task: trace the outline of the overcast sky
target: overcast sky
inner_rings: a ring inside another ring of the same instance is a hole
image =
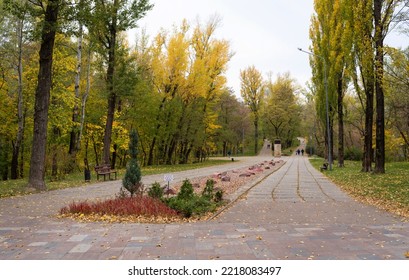
[[[184,18],[194,25],[198,17],[204,24],[216,13],[221,19],[221,25],[217,32],[217,37],[228,40],[231,44],[232,50],[235,54],[229,63],[227,75],[228,86],[234,89],[236,95],[240,95],[240,80],[239,76],[240,70],[253,65],[266,76],[271,71],[275,77],[278,73],[290,72],[302,87],[311,77],[308,55],[297,51],[298,46],[307,50],[310,44],[308,35],[311,16],[313,12],[313,0],[197,0],[150,0],[155,6],[139,23],[139,27],[146,29],[148,35],[154,37],[162,27],[169,31],[174,24],[179,25]]]

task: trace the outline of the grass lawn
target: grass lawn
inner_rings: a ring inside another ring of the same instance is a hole
[[[219,165],[231,162],[229,159],[223,160],[215,160],[211,159],[204,162],[200,163],[177,165],[167,165],[143,167],[142,170],[142,176],[147,175],[176,172],[181,171],[195,169],[210,166]],[[53,190],[80,186],[95,183],[96,181],[96,175],[93,169],[91,172],[91,182],[84,182],[84,175],[82,172],[78,172],[66,175],[63,179],[56,181],[52,181],[46,178],[46,183],[48,190]],[[0,198],[31,193],[33,193],[33,190],[28,190],[24,187],[27,185],[27,178],[24,179],[0,181]],[[122,179],[122,177],[125,173],[125,169],[118,170],[118,179]]]
[[[386,164],[386,174],[381,174],[365,173],[361,172],[361,162],[349,161],[345,161],[345,168],[339,168],[334,163],[332,171],[324,171],[325,175],[344,190],[358,200],[397,214],[402,216],[409,217],[409,162],[395,162]],[[315,168],[319,169],[323,162],[323,159],[311,159],[311,162]]]

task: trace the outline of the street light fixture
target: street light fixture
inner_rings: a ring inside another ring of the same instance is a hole
[[[327,66],[325,58],[323,56],[315,54],[311,52],[303,50],[302,48],[298,48],[298,50],[305,53],[309,55],[315,56],[323,60],[324,66],[324,80],[326,99],[326,125],[327,129],[328,145],[328,156],[329,170],[332,170],[332,161],[331,140],[330,122],[329,115],[329,104],[328,89],[327,70]]]

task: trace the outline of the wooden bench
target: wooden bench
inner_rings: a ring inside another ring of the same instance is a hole
[[[320,167],[320,169],[321,171],[326,170],[328,170],[328,164],[326,163],[324,163],[323,166]]]
[[[115,174],[115,181],[117,178],[117,171],[111,169],[110,164],[103,164],[101,165],[95,166],[95,171],[97,174],[97,180],[99,180],[99,176],[104,176],[104,182],[106,179],[106,175],[108,175],[108,176],[111,181],[111,174]]]

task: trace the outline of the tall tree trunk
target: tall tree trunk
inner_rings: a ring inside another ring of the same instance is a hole
[[[154,151],[156,143],[157,138],[158,137],[154,136],[151,143],[149,150],[148,160],[147,165],[149,166],[153,165],[154,155]],[[157,132],[159,128],[159,124],[157,127]]]
[[[24,141],[24,130],[26,122],[27,110],[29,109],[25,108],[24,107],[23,120],[23,127],[22,136],[23,136],[21,144],[20,154],[19,171],[19,176],[20,178],[24,178],[24,162],[25,164],[24,157],[25,148]]]
[[[382,20],[382,12],[383,0],[374,0],[374,11],[375,33],[375,81],[376,103],[376,137],[375,160],[375,173],[385,173],[385,124],[384,115],[385,117],[384,100],[383,80],[384,72],[384,57],[383,48],[384,40],[383,36],[384,28]]]
[[[254,149],[255,155],[259,154],[258,153],[258,140],[259,134],[258,132],[259,118],[257,114],[255,114],[254,127],[255,128],[254,137],[255,144]]]
[[[108,95],[109,93],[108,102],[108,110],[106,123],[104,137],[103,161],[108,164],[110,161],[110,151],[112,131],[113,126],[117,95],[116,94],[114,86],[115,61],[116,36],[116,17],[114,17],[112,25],[110,29],[110,41],[109,39],[110,44],[108,54],[107,82],[108,88]]]
[[[93,147],[95,158],[95,162],[98,167],[99,164],[99,157],[98,150],[94,137],[92,136]]]
[[[324,157],[327,161],[329,163],[332,165],[334,161],[334,123],[333,119],[330,113],[329,119],[329,123],[327,126],[325,123],[325,130],[324,128],[325,136],[325,152]],[[331,151],[331,161],[330,163],[329,155],[329,151]],[[329,127],[329,131],[328,133],[328,129]]]
[[[118,145],[116,144],[113,145],[113,150],[111,164],[111,169],[115,169],[117,156]]]
[[[8,154],[9,152],[9,146],[6,142],[5,139],[0,138],[0,175],[2,180],[8,180],[9,168]]]
[[[365,115],[365,120],[364,143],[364,150],[362,166],[362,172],[372,172],[372,164],[373,158],[372,147],[373,141],[372,137],[373,133],[373,107],[374,97],[373,86],[371,81],[369,81],[365,90],[366,92]]]
[[[23,94],[23,78],[22,80],[23,71],[22,56],[23,50],[22,46],[23,42],[23,28],[24,20],[19,18],[17,27],[18,47],[18,91],[17,89],[18,95],[18,103],[17,107],[18,121],[18,129],[15,141],[13,145],[13,151],[11,165],[11,179],[16,179],[19,177],[18,166],[19,168],[18,160],[21,147],[22,143],[24,129]]]
[[[344,126],[343,115],[344,117],[343,110],[343,83],[342,74],[340,78],[339,78],[337,87],[338,93],[338,145],[338,166],[340,167],[344,167]]]
[[[80,148],[83,132],[85,120],[85,115],[86,103],[89,95],[90,89],[91,61],[91,47],[89,47],[88,54],[87,70],[86,85],[86,89],[84,95],[82,96],[81,107],[81,118],[79,132],[77,146],[77,150],[80,150]],[[87,145],[88,147],[88,143],[87,141]]]
[[[76,149],[80,146],[78,145],[79,137],[79,132],[78,128],[79,118],[80,91],[80,79],[81,75],[82,57],[82,38],[83,28],[81,24],[80,25],[78,34],[77,51],[77,66],[75,78],[75,101],[73,111],[72,119],[73,123],[73,127],[71,131],[70,136],[69,154],[73,156],[75,161],[75,155],[78,150]]]
[[[152,140],[149,150],[149,152],[147,164],[149,166],[153,165],[154,159],[154,152],[156,144],[157,138],[157,136],[161,127],[160,118],[160,114],[165,103],[166,99],[167,98],[163,98],[162,102],[159,108],[158,114],[156,118],[156,128],[155,133]]]
[[[53,51],[56,33],[57,24],[60,0],[49,0],[46,8],[44,21],[42,29],[42,37],[39,55],[39,67],[38,82],[35,96],[34,119],[34,129],[32,147],[32,152],[30,164],[30,169],[28,187],[40,190],[45,190],[46,187],[44,179],[45,175],[45,162],[46,152],[47,132],[48,114],[52,77],[51,79],[53,56]]]
[[[175,132],[171,138],[168,151],[167,154],[167,164],[171,164],[176,161],[177,161],[177,159],[173,160],[173,156],[176,150],[177,146],[180,141],[181,136],[181,132],[184,124],[186,113],[186,109],[187,105],[183,104],[182,105],[182,112],[177,125]],[[184,157],[180,154],[180,158]],[[189,120],[189,124],[190,126],[190,122]],[[188,135],[186,135],[187,139]]]

